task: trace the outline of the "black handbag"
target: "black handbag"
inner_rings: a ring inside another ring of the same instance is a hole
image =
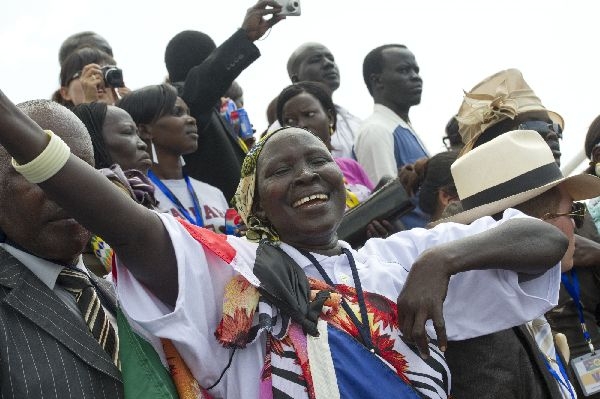
[[[341,223],[337,230],[338,238],[348,242],[351,246],[355,248],[364,244],[367,239],[366,228],[369,223],[374,220],[389,219],[395,219],[411,211],[414,207],[407,193],[399,179],[396,178],[391,180],[374,192],[367,199],[345,213]]]

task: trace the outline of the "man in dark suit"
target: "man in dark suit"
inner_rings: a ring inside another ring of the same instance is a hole
[[[217,48],[209,35],[196,31],[183,31],[173,37],[168,44],[165,53],[165,62],[169,75],[170,82],[178,88],[179,94],[189,106],[191,115],[196,119],[199,135],[197,151],[185,156],[185,170],[191,177],[219,188],[224,194],[227,200],[231,200],[239,182],[241,166],[245,153],[236,134],[227,121],[223,119],[217,109],[221,98],[241,72],[260,56],[260,51],[253,43],[264,35],[270,28],[285,17],[276,14],[281,11],[281,6],[275,0],[261,0],[248,9],[241,28]],[[268,19],[264,19],[268,15],[273,15]]]
[[[75,296],[66,290],[62,274],[64,269],[75,269],[88,274],[103,307],[108,313],[109,322],[114,321],[115,299],[111,283],[93,276],[82,263],[81,255],[90,237],[89,233],[51,200],[37,185],[30,183],[11,166],[11,159],[4,148],[0,147],[0,260],[0,397],[5,398],[123,398],[123,389],[116,351],[111,357],[93,336],[78,306]],[[91,142],[83,124],[65,108],[55,103],[43,100],[20,104],[20,108],[42,127],[51,130],[63,138],[74,154],[93,166],[93,152]],[[118,351],[118,340],[113,347]]]

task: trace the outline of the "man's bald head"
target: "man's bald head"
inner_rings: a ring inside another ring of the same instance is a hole
[[[290,56],[288,60],[287,65],[288,76],[292,79],[292,75],[297,72],[298,64],[305,59],[306,54],[308,50],[311,50],[316,47],[325,47],[321,44],[316,42],[306,42],[299,46]]]
[[[0,228],[10,240],[36,256],[62,263],[74,263],[89,241],[90,233],[77,223],[55,203],[49,199],[39,186],[29,182],[12,168],[10,156],[4,148],[0,147],[0,216]],[[84,125],[71,111],[59,104],[48,100],[35,100],[16,105],[19,109],[44,129],[51,130],[63,139],[70,148],[72,153],[93,166],[93,149],[90,137]],[[69,190],[81,190],[85,187],[70,187]]]
[[[310,81],[322,83],[328,87],[332,93],[339,87],[340,83],[339,71],[331,51],[321,43],[311,42],[306,42],[298,47],[290,56],[287,63],[287,67],[288,75],[293,83],[304,81]]]
[[[32,100],[17,104],[17,107],[39,125],[43,130],[51,130],[65,141],[73,153],[86,162],[93,166],[93,149],[90,137],[83,123],[69,110],[65,107],[51,100],[39,99],[41,100]],[[12,170],[11,161],[11,157],[4,148],[0,145],[0,177],[6,176],[6,172]]]
[[[93,149],[90,137],[83,122],[72,112],[65,107],[53,101],[41,99],[39,100],[33,100],[17,104],[17,107],[39,125],[43,129],[52,131],[63,139],[71,149],[72,153],[93,166]]]

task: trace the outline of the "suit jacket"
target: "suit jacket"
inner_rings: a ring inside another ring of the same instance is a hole
[[[449,342],[445,356],[452,375],[452,384],[451,393],[453,398],[460,399],[482,398],[491,399],[562,399],[557,383],[545,366],[539,350],[534,340],[528,332],[525,326],[520,326],[487,335],[466,340]]]
[[[123,397],[123,389],[120,372],[114,365],[108,355],[100,346],[83,323],[67,307],[64,303],[25,266],[0,247],[0,397],[20,399],[27,398],[103,398],[110,399]],[[114,307],[115,298],[108,282],[91,276],[97,284],[102,302]]]
[[[246,36],[245,31],[240,29],[211,53],[203,63],[191,69],[188,74],[181,95],[189,107],[191,115],[196,118],[199,135],[197,152],[183,156],[186,163],[184,169],[191,177],[219,188],[224,194],[228,202],[232,199],[240,179],[241,166],[245,154],[238,142],[237,137],[230,126],[220,115],[216,108],[221,98],[239,74],[261,55],[259,50]]]

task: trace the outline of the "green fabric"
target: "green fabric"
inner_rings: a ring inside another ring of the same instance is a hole
[[[119,340],[122,377],[124,385],[125,398],[130,399],[177,399],[178,395],[168,370],[162,363],[158,355],[151,344],[139,336],[134,332],[120,309],[117,312],[117,320]]]

